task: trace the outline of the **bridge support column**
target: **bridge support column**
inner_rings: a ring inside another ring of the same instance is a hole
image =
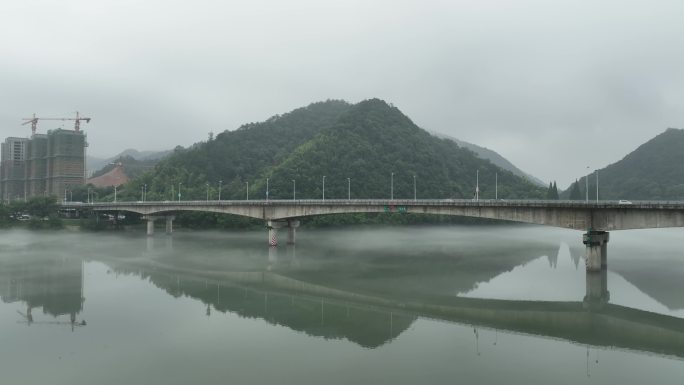
[[[292,245],[295,244],[296,232],[296,228],[300,226],[300,221],[298,220],[289,220],[287,221],[288,225],[288,239],[287,243]]]
[[[166,221],[166,234],[170,234],[169,235],[173,233],[173,221],[175,220],[175,216],[167,216],[165,217]]]
[[[607,270],[604,269],[598,272],[587,272],[586,277],[586,293],[583,302],[585,308],[594,309],[601,309],[609,302],[610,294],[608,290],[607,275]]]
[[[147,221],[147,232],[146,232],[148,236],[152,236],[154,233],[154,223],[157,218],[158,217],[148,216],[143,216],[143,219]]]
[[[277,246],[278,243],[277,238],[277,231],[280,227],[281,228],[288,224],[287,223],[282,221],[278,221],[268,220],[266,226],[269,232],[268,233],[268,241],[270,246]]]
[[[607,268],[607,244],[609,240],[609,233],[605,231],[594,231],[590,230],[585,234],[583,236],[583,242],[586,246],[586,268],[587,272],[599,272]]]

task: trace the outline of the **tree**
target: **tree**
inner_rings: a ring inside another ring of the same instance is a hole
[[[552,198],[550,199],[559,200],[559,195],[557,186],[556,181],[553,182],[552,193]]]
[[[579,183],[577,179],[573,184],[570,189],[570,194],[569,199],[572,200],[580,200],[582,199],[582,195],[579,188]]]

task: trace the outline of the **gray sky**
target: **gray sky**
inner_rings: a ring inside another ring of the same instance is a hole
[[[278,0],[219,1],[205,0],[9,0],[0,2],[0,136],[28,136],[31,130],[20,121],[35,112],[40,116],[70,116],[77,110],[94,119],[86,127],[92,156],[111,156],[127,148],[161,150],[205,140],[209,131],[216,133],[331,97],[355,102],[376,96],[396,105],[420,126],[493,149],[524,170],[546,181],[556,179],[563,188],[587,170],[607,166],[668,127],[684,127],[684,3],[680,0],[637,1],[557,0],[370,1]],[[61,125],[44,122],[38,125],[41,132]]]

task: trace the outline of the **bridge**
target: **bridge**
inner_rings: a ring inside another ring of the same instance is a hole
[[[684,227],[684,202],[652,201],[631,202],[617,201],[601,201],[597,202],[542,200],[394,200],[373,199],[369,200],[252,200],[121,202],[101,202],[95,203],[63,202],[61,208],[105,212],[131,212],[141,214],[146,221],[148,235],[154,234],[154,221],[166,219],[166,232],[171,234],[176,213],[190,211],[229,214],[264,220],[269,232],[268,240],[271,246],[277,246],[277,229],[288,227],[288,243],[295,243],[296,228],[300,225],[299,219],[313,216],[350,213],[391,213],[447,215],[491,219],[549,226],[586,231],[582,241],[587,247],[587,271],[600,271],[607,267],[607,244],[609,240],[609,231],[618,230],[675,227]]]

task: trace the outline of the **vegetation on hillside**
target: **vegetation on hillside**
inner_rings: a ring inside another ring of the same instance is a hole
[[[558,200],[559,198],[559,194],[555,180],[554,182],[550,182],[547,190],[545,198],[548,200]]]
[[[372,99],[353,105],[337,100],[315,103],[280,116],[275,116],[264,122],[247,124],[235,131],[226,131],[209,140],[186,149],[178,148],[151,171],[119,189],[119,200],[140,200],[141,187],[147,185],[147,200],[177,200],[179,191],[182,200],[217,199],[220,185],[222,199],[246,199],[248,184],[250,199],[265,199],[267,178],[269,199],[294,199],[322,199],[325,176],[325,199],[368,199],[379,198],[414,199],[414,193],[417,198],[440,198],[469,199],[474,197],[478,173],[481,199],[493,199],[495,195],[495,180],[498,180],[498,197],[506,199],[527,198],[544,198],[545,191],[530,182],[496,166],[449,140],[436,138],[418,127],[397,109],[380,100]],[[181,214],[179,223],[229,226],[234,220],[226,221],[210,214]]]
[[[671,128],[642,145],[619,161],[598,171],[599,199],[604,200],[617,200],[621,199],[642,200],[684,200],[684,134],[684,130]],[[596,190],[597,176],[595,172],[589,175],[587,188],[587,176],[583,177],[574,183],[562,195],[571,199],[585,199],[587,189],[589,201],[596,199]]]

